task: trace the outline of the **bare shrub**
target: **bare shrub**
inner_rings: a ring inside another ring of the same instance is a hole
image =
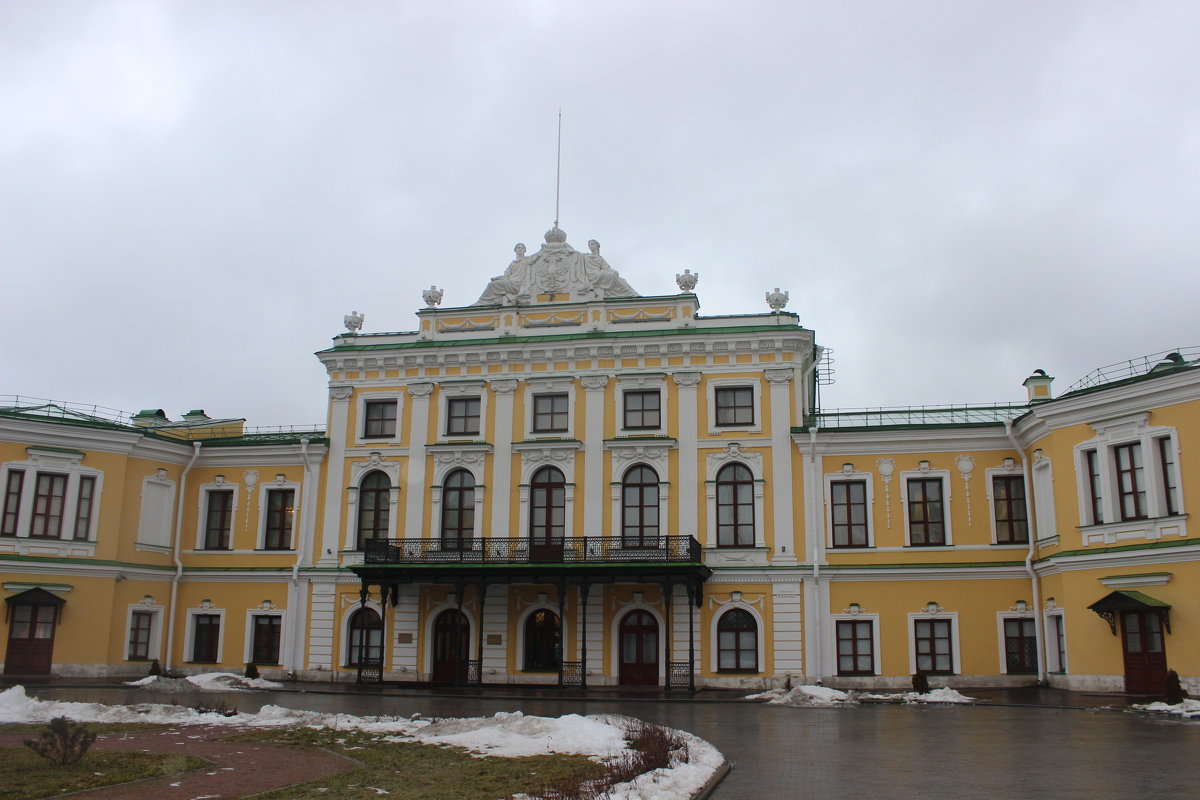
[[[913,691],[919,694],[927,694],[930,690],[928,678],[924,670],[918,669],[912,677],[912,687]]]
[[[687,741],[679,732],[653,723],[630,719],[623,726],[629,750],[619,757],[604,763],[604,774],[596,778],[589,778],[582,774],[576,774],[543,784],[532,795],[543,800],[603,800],[613,786],[634,780],[640,776],[661,768],[669,768],[690,760]]]
[[[96,738],[96,733],[89,730],[82,725],[72,722],[65,717],[55,717],[49,724],[49,729],[41,734],[38,739],[28,739],[23,743],[39,755],[57,764],[64,766],[76,763],[83,758]]]

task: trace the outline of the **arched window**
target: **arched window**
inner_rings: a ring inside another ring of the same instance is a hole
[[[741,671],[758,672],[757,653],[757,624],[751,613],[743,609],[735,608],[724,613],[718,621],[717,629],[718,641],[718,669],[722,671]]]
[[[374,609],[363,607],[354,612],[349,621],[349,637],[347,657],[347,666],[371,665],[381,665],[383,624],[379,615]]]
[[[390,495],[391,485],[390,480],[384,472],[373,471],[364,478],[359,488],[357,501],[358,507],[357,530],[357,549],[362,550],[367,540],[387,539],[389,527]]]
[[[559,670],[561,663],[561,627],[558,615],[546,609],[541,609],[530,614],[525,623],[524,636],[524,670],[529,671],[544,671]]]
[[[544,467],[535,473],[531,481],[530,512],[529,534],[532,541],[546,544],[551,540],[560,540],[565,534],[565,497],[566,485],[563,473],[554,467]]]
[[[443,483],[441,530],[442,548],[451,550],[470,549],[474,533],[475,495],[475,481],[473,476],[468,470],[458,469],[449,474]]]
[[[635,548],[640,547],[659,547],[659,483],[658,476],[653,469],[640,464],[627,471],[622,482],[622,532],[623,546]]]
[[[744,465],[735,463],[725,466],[718,472],[716,480],[717,543],[718,547],[751,547],[755,544],[754,493],[754,482],[750,470]]]

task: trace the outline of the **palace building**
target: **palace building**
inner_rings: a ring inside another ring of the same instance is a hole
[[[579,253],[555,225],[535,254],[518,244],[513,261],[471,305],[441,308],[442,292],[431,287],[412,333],[364,333],[356,313],[318,358],[328,374],[328,422],[312,430],[248,430],[241,419],[212,419],[197,409],[173,421],[159,408],[128,414],[18,397],[0,399],[0,577],[5,597],[5,675],[139,676],[153,659],[183,673],[241,669],[254,662],[266,677],[370,682],[758,688],[819,679],[838,687],[905,688],[919,669],[939,685],[970,687],[1048,684],[1068,689],[1158,694],[1172,668],[1192,693],[1200,689],[1200,540],[1189,532],[1189,508],[1200,507],[1200,478],[1187,467],[1188,446],[1200,445],[1200,349],[1171,353],[1096,372],[1060,395],[1041,370],[1026,379],[1027,403],[842,412],[817,407],[824,351],[775,289],[764,313],[705,317],[690,272],[678,276],[680,294],[642,297],[606,262],[596,241]]]

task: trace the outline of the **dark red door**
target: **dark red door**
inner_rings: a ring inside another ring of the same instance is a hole
[[[1167,668],[1162,628],[1162,619],[1159,613],[1152,611],[1126,611],[1121,613],[1122,623],[1125,676],[1125,691],[1129,693],[1146,694],[1161,694],[1165,688]]]
[[[58,607],[49,605],[14,604],[11,608],[10,629],[5,661],[5,674],[22,675],[38,675],[51,673],[53,645]]]
[[[659,677],[658,652],[658,623],[652,615],[644,611],[633,611],[624,617],[619,628],[620,649],[619,683],[629,685],[657,685]]]
[[[461,612],[452,609],[441,612],[434,622],[432,670],[431,681],[437,683],[451,683],[455,681],[455,671],[457,663],[458,682],[464,682],[467,675],[467,660],[469,656],[470,629],[468,619]],[[458,643],[455,647],[456,633]]]

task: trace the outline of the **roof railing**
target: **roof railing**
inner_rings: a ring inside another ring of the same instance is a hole
[[[1024,404],[965,405],[931,406],[878,407],[841,409],[815,412],[808,418],[806,427],[824,429],[866,427],[971,424],[993,424],[1015,419],[1029,410],[1029,405]]]
[[[1200,365],[1200,345],[1155,353],[1097,368],[1069,387],[1064,394],[1133,378]]]

